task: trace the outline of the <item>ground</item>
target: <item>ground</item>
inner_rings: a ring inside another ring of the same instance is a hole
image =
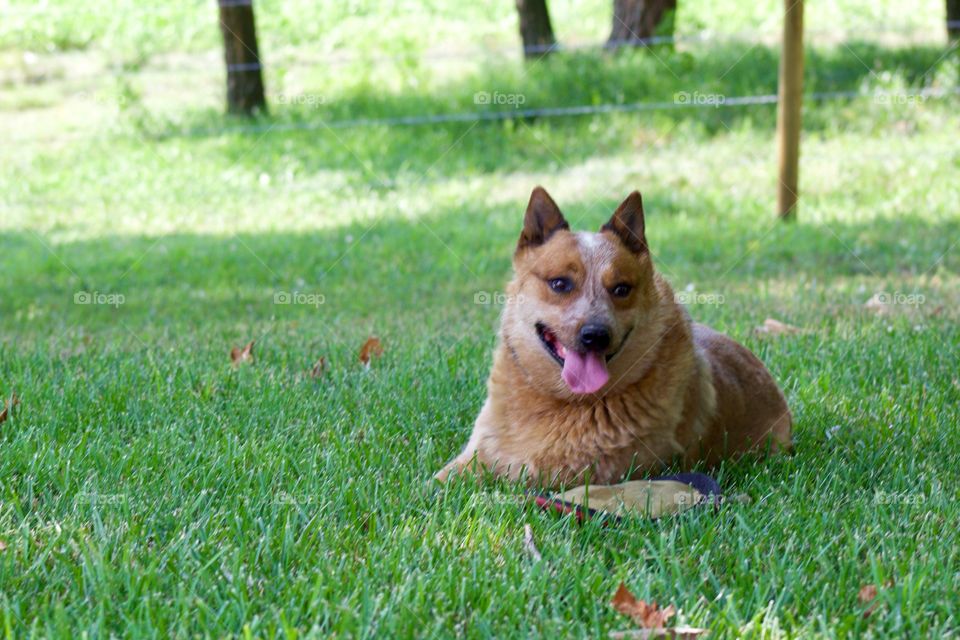
[[[22,398],[0,431],[0,622],[10,636],[224,636],[600,636],[632,625],[608,605],[621,580],[640,597],[677,605],[679,621],[710,628],[714,637],[936,637],[956,631],[960,457],[957,302],[960,298],[958,98],[919,96],[920,87],[957,90],[957,53],[947,53],[941,3],[840,2],[808,7],[808,92],[860,91],[863,97],[806,103],[798,221],[785,225],[775,220],[775,107],[764,105],[410,126],[330,127],[336,121],[512,108],[477,103],[478,92],[503,95],[526,108],[677,100],[678,93],[710,100],[776,93],[778,2],[681,7],[679,32],[732,35],[614,56],[586,48],[526,66],[519,58],[511,3],[409,3],[391,14],[376,4],[257,3],[272,115],[252,122],[224,119],[222,65],[213,3],[153,7],[113,0],[94,10],[61,1],[7,5],[0,27],[0,132],[0,394]],[[580,525],[537,512],[506,482],[433,487],[428,478],[464,443],[482,401],[503,287],[527,195],[537,183],[547,186],[576,228],[596,229],[632,188],[643,191],[654,259],[697,318],[745,343],[765,361],[784,389],[795,416],[796,456],[727,464],[712,472],[735,503],[673,519]],[[608,3],[551,2],[562,42],[601,43],[608,27]],[[381,337],[385,353],[366,370],[357,353],[370,334]],[[768,337],[753,331],[770,317],[804,332]],[[544,560],[535,563],[523,552],[523,525],[530,524]],[[232,367],[229,350],[254,339],[254,362]],[[878,585],[877,606],[867,618],[857,592]],[[309,372],[322,355],[328,370],[318,379]]]

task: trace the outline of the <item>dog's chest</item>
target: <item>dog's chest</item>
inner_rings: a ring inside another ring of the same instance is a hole
[[[514,406],[508,412],[507,423],[518,427],[507,431],[499,444],[512,460],[524,462],[528,468],[540,472],[558,473],[563,478],[572,478],[590,467],[593,482],[616,482],[630,469],[649,469],[667,464],[671,458],[682,450],[675,436],[681,412],[655,399],[638,394],[598,401],[594,403],[560,404],[553,406]]]

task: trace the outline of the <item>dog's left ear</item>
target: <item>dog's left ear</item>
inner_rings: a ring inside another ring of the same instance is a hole
[[[637,254],[645,253],[648,249],[645,234],[645,224],[641,194],[637,191],[633,191],[619,206],[608,222],[601,227],[601,231],[609,231],[618,236],[628,249]]]

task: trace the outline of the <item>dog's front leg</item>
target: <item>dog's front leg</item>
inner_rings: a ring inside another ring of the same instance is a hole
[[[435,474],[434,479],[442,483],[446,482],[450,474],[461,475],[469,474],[478,476],[490,462],[484,454],[483,442],[490,432],[491,412],[490,403],[488,399],[478,416],[469,440],[462,452]]]

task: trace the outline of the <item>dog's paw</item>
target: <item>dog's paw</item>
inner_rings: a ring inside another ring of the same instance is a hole
[[[444,467],[433,476],[433,481],[437,482],[441,484],[445,484],[452,469],[451,467],[452,463]]]
[[[479,479],[478,471],[479,467],[472,458],[465,460],[459,457],[451,461],[433,476],[433,480],[442,484],[445,484],[457,477],[462,477],[467,475],[471,475],[477,479]]]

